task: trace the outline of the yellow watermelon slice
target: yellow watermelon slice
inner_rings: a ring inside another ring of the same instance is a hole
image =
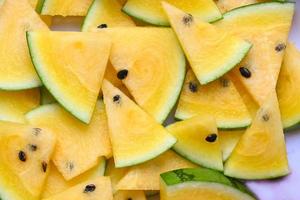
[[[113,200],[113,198],[111,188],[111,183],[109,177],[105,177],[104,176],[89,180],[83,183],[81,183],[70,188],[65,191],[53,196],[48,198],[44,198],[43,200]]]
[[[27,35],[28,44],[30,51],[31,57],[35,67],[45,86],[60,104],[76,117],[85,123],[89,123],[97,100],[109,55],[111,43],[110,38],[104,33],[90,33],[68,32],[28,32]]]
[[[280,70],[282,60],[292,19],[294,12],[294,3],[288,2],[269,2],[265,3],[254,4],[235,9],[224,14],[224,19],[214,23],[222,30],[227,31],[246,40],[247,40],[253,44],[252,48],[245,59],[234,69],[233,73],[245,86],[254,99],[259,105],[263,104],[267,96],[276,86],[277,80]]]
[[[233,179],[228,178],[219,172],[208,169],[202,168],[198,168],[194,169],[181,169],[168,172],[161,174],[160,178],[161,186],[161,190],[160,199],[163,200],[224,200],[254,200],[256,199],[251,191],[248,190],[245,185]]]
[[[200,85],[200,84],[191,70],[189,70],[187,74],[183,89],[181,94],[176,112],[175,117],[179,119],[187,119],[197,115],[206,115],[208,114],[214,116],[216,120],[218,128],[228,129],[246,127],[251,123],[251,117],[241,97],[233,84],[227,76],[206,85]]]
[[[245,131],[243,130],[220,130],[218,136],[219,134],[219,141],[221,146],[223,158],[223,161],[225,161],[228,159],[232,152],[242,135],[243,135]]]
[[[286,149],[282,127],[279,108],[275,91],[270,93],[265,102],[259,110],[250,128],[248,128],[239,141],[237,145],[229,158],[226,162],[224,171],[226,175],[233,177],[244,179],[260,179],[273,178],[286,175],[289,173],[288,160],[287,161]]]
[[[110,136],[111,142],[112,142],[113,154],[116,167],[125,167],[141,163],[154,158],[161,154],[173,146],[176,141],[177,140],[150,116],[118,89],[106,80],[104,80],[102,89],[103,91],[104,100],[107,113]]]
[[[84,124],[65,111],[63,108],[56,104],[51,104],[42,106],[30,112],[26,116],[27,120],[32,124],[46,127],[57,135],[57,145],[52,160],[65,179],[69,180],[83,173],[96,165],[100,156],[111,157],[111,147],[108,132],[107,121],[103,101],[97,102],[93,117],[89,125]]]
[[[158,157],[152,160],[142,164],[136,166],[132,166],[123,178],[119,182],[116,187],[119,190],[148,190],[152,191],[155,190],[159,190],[159,175],[162,173],[173,170],[183,168],[191,168],[196,167],[196,165],[186,160],[178,155],[174,152],[170,150],[166,152]]]
[[[6,0],[4,4],[1,6],[0,19],[0,38],[1,48],[6,50],[0,53],[0,59],[1,61],[0,66],[2,74],[0,81],[0,88],[6,90],[18,90],[32,88],[42,85],[35,71],[30,58],[26,41],[26,31],[36,30],[40,30],[47,31],[48,29],[47,25],[43,22],[33,9],[27,0]]]
[[[114,200],[146,200],[146,197],[144,192],[142,191],[137,191],[131,190],[133,191],[118,191],[114,196]]]
[[[176,152],[184,157],[189,160],[199,165],[210,168],[218,170],[223,171],[222,154],[218,137],[218,132],[216,122],[214,118],[210,116],[196,116],[196,117],[175,123],[167,127],[167,130],[171,133],[176,137],[177,141],[173,148]]]
[[[87,15],[84,20],[82,27],[82,31],[92,31],[98,28],[113,27],[122,27],[135,26],[134,22],[130,19],[130,17],[125,14],[121,11],[121,6],[118,0],[94,0],[89,10]]]
[[[55,138],[53,134],[43,129],[26,125],[6,122],[0,122],[0,195],[2,200],[24,200],[22,199],[31,200],[38,199],[41,192],[48,173],[48,165],[55,146]]]
[[[175,32],[184,50],[190,65],[199,81],[203,85],[215,80],[229,71],[239,63],[246,55],[251,48],[251,44],[237,37],[227,33],[228,31],[220,30],[216,27],[193,16],[163,1],[163,7],[167,15],[171,25]]]
[[[51,163],[50,171],[41,196],[43,198],[47,198],[62,192],[68,189],[69,188],[81,183],[97,177],[105,175],[104,174],[106,165],[106,161],[104,157],[101,157],[99,160],[97,165],[91,169],[82,174],[75,178],[67,182],[57,169],[54,164]]]
[[[124,12],[133,17],[151,24],[162,26],[168,26],[169,23],[165,14],[161,6],[161,0],[128,0],[123,9]],[[193,15],[197,18],[210,22],[215,21],[223,17],[222,16],[213,0],[188,0],[184,1],[180,0],[165,0],[169,3]]]
[[[221,10],[223,14],[224,13],[233,9],[236,8],[243,6],[249,5],[250,4],[254,4],[259,2],[259,0],[217,0],[216,3],[216,4],[220,10]]]
[[[296,48],[294,44],[288,43],[286,51],[277,86],[277,92],[279,104],[281,112],[281,117],[284,128],[288,128],[292,127],[300,122],[300,94],[299,90],[300,64],[300,51]]]
[[[116,28],[101,30],[107,32],[113,37],[113,43],[110,58],[112,64],[119,75],[118,78],[122,80],[139,106],[155,118],[158,122],[162,123],[167,117],[177,100],[181,90],[185,74],[185,60],[183,52],[177,40],[176,36],[172,30],[168,28],[141,27],[137,28],[132,27],[128,28]]]

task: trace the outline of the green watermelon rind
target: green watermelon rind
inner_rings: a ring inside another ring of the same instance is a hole
[[[87,24],[94,15],[95,11],[96,13],[97,11],[96,7],[97,9],[96,3],[97,5],[97,0],[93,0],[93,1],[90,6],[87,12],[87,15],[85,16],[83,21],[81,25],[81,30],[82,32],[87,31],[88,27],[87,27],[88,25]]]
[[[246,200],[255,200],[256,198],[254,194],[243,184],[239,181],[225,176],[221,172],[210,169],[204,168],[188,168],[186,169],[180,169],[164,173],[160,175],[161,183],[170,190],[175,190],[184,187],[200,188],[204,186],[207,187],[211,187],[212,189],[216,188],[219,191],[221,186],[226,192],[230,192],[238,196],[241,196],[241,199]]]
[[[40,14],[42,14],[43,7],[46,0],[38,0],[38,2],[36,6],[36,12]]]

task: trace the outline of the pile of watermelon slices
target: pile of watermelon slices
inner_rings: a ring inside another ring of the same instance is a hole
[[[288,38],[294,14],[295,4],[287,1],[231,0],[75,0],[0,0],[0,200],[145,200],[158,194],[162,200],[253,200],[258,198],[245,186],[244,181],[279,178],[290,174],[283,131],[297,127],[300,121],[300,51]],[[52,31],[51,20],[57,16],[84,16],[80,32]]]

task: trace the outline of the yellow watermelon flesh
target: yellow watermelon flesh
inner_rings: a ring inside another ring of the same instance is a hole
[[[137,191],[131,190],[133,191],[118,191],[114,196],[114,200],[129,200],[127,199],[136,200],[146,200],[146,197],[144,192],[142,191]]]
[[[42,106],[26,114],[26,119],[32,124],[46,127],[57,135],[57,145],[52,160],[65,179],[69,180],[83,173],[96,165],[100,156],[111,157],[111,148],[108,131],[106,115],[104,105],[102,101],[98,101],[90,124],[88,125],[81,122],[65,111],[63,108],[56,104],[51,104]]]
[[[219,130],[219,138],[221,149],[222,149],[223,161],[225,161],[228,159],[236,145],[241,137],[244,133],[246,131],[242,130]]]

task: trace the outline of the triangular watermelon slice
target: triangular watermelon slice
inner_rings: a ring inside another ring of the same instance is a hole
[[[290,2],[265,2],[246,6],[235,9],[224,14],[224,19],[214,23],[223,31],[227,31],[252,43],[253,45],[246,58],[234,69],[233,73],[245,86],[254,99],[259,105],[263,104],[268,94],[275,88],[286,46],[286,44],[294,12],[294,3]]]
[[[220,30],[215,26],[201,20],[163,1],[162,5],[167,15],[171,25],[175,32],[184,50],[191,67],[195,74],[201,84],[206,84],[219,78],[238,64],[246,55],[251,48],[251,44],[235,36],[228,34],[227,31]]]
[[[258,179],[275,178],[281,176],[287,175],[289,172],[288,162],[286,153],[286,149],[283,131],[277,97],[275,91],[270,93],[265,102],[259,110],[250,128],[248,128],[239,141],[231,155],[225,164],[225,170],[224,168],[225,175],[242,179]]]
[[[164,127],[159,124],[149,115],[118,89],[114,87],[111,83],[104,79],[102,88],[107,115],[110,135],[110,137],[112,144],[114,159],[116,167],[123,167],[138,164],[154,158],[161,154],[173,146],[176,140]]]
[[[41,79],[45,86],[56,99],[59,103],[76,117],[85,123],[89,123],[96,103],[105,71],[109,55],[111,43],[110,38],[104,33],[90,33],[68,32],[28,32],[27,35],[28,44],[32,60],[37,71]]]
[[[0,88],[7,90],[16,90],[32,88],[40,86],[41,83],[35,71],[30,58],[26,41],[26,31],[39,30],[45,31],[49,30],[46,24],[43,22],[27,0],[5,0],[4,4],[1,6],[0,19],[0,39],[1,49],[6,49],[0,53],[0,66],[1,70],[0,83]]]

